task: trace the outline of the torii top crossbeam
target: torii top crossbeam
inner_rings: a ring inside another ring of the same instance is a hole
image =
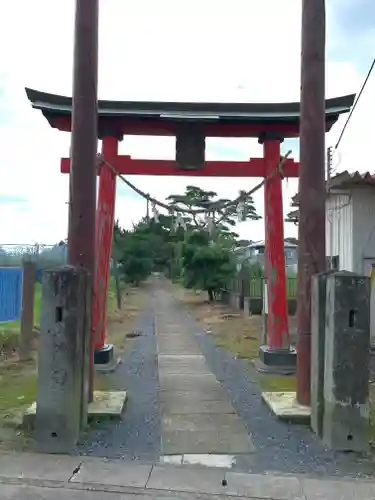
[[[286,138],[299,137],[300,117],[300,103],[190,103],[168,102],[98,101],[98,138],[102,139],[102,156],[113,169],[105,168],[98,169],[99,181],[96,227],[97,268],[95,272],[95,302],[93,322],[97,349],[102,349],[105,341],[105,329],[106,307],[114,216],[116,185],[116,174],[133,175],[168,175],[246,177],[265,177],[264,192],[267,290],[269,307],[268,316],[268,351],[277,352],[290,348],[288,325],[284,247],[282,189],[282,177],[299,177],[299,164],[288,157],[283,164],[282,172],[275,170],[280,164],[280,144]],[[124,135],[176,136],[176,160],[141,160],[118,154],[118,143]],[[247,161],[205,161],[205,137],[230,137],[257,138],[263,145],[263,158],[252,158]],[[41,111],[52,127],[67,132],[71,132],[72,98],[26,89],[27,95],[34,108]],[[349,112],[354,102],[354,94],[326,100],[326,131],[330,130],[341,114]],[[70,173],[70,158],[62,158],[61,172]]]
[[[300,107],[299,103],[226,103],[160,102],[134,101],[111,101],[99,100],[98,105],[99,125],[98,129],[99,137],[106,135],[109,129],[119,135],[148,135],[167,136],[176,135],[176,131],[180,123],[188,121],[201,124],[206,137],[258,137],[265,132],[275,132],[282,134],[284,138],[299,137],[299,129]],[[46,93],[27,88],[26,93],[34,108],[41,110],[51,126],[62,131],[71,131],[72,98]],[[342,113],[349,112],[354,101],[355,95],[348,95],[326,100],[326,129],[328,132]]]

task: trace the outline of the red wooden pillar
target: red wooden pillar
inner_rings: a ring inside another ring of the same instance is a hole
[[[272,176],[265,182],[264,193],[265,217],[265,262],[267,283],[268,305],[268,319],[267,323],[268,339],[268,345],[261,348],[260,359],[267,365],[292,365],[296,362],[289,359],[290,345],[288,326],[287,298],[286,289],[286,273],[284,249],[284,227],[282,193],[282,178],[280,173],[274,174],[280,159],[280,144],[283,139],[274,135],[265,134],[259,140],[263,145],[265,168],[265,177]],[[279,356],[272,356],[273,352]]]
[[[96,251],[97,261],[95,277],[93,321],[95,340],[95,362],[99,364],[105,363],[111,360],[113,350],[112,346],[105,346],[107,304],[111,257],[115,209],[116,183],[116,176],[110,168],[104,163],[100,166],[99,181],[99,188],[96,221]],[[102,143],[102,156],[111,164],[118,154],[118,137],[104,136]]]

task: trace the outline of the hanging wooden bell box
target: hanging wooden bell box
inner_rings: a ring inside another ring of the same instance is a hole
[[[198,170],[203,168],[205,163],[205,136],[202,128],[199,124],[193,123],[180,123],[176,136],[176,162],[179,168],[185,170]]]

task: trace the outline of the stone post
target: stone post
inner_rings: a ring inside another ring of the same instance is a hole
[[[325,354],[325,331],[326,309],[326,295],[327,279],[331,272],[331,271],[326,272],[312,276],[311,303],[311,429],[322,439],[323,431],[324,404]]]
[[[334,450],[345,451],[366,452],[369,447],[369,417],[370,413],[369,396],[369,362],[370,330],[370,278],[345,271],[331,273],[327,280],[325,359],[323,441]]]
[[[35,292],[36,270],[35,262],[25,260],[23,263],[22,290],[21,326],[20,330],[20,334],[19,357],[20,361],[25,361],[31,358],[34,324],[34,300]]]
[[[229,305],[230,301],[230,292],[227,290],[222,290],[221,293],[221,302],[226,305]]]
[[[230,294],[230,304],[229,304],[232,309],[236,310],[236,311],[240,309],[240,294],[237,292],[232,291]]]
[[[83,426],[87,420],[89,356],[90,323],[91,305],[89,298],[91,286],[88,272],[79,267],[65,266],[60,268],[44,272],[42,282],[41,327],[38,362],[38,381],[35,432],[36,444],[38,451],[50,453],[71,453],[74,449]]]
[[[247,317],[251,316],[250,301],[250,297],[245,296],[244,299],[244,309],[243,307],[244,312],[244,316]]]

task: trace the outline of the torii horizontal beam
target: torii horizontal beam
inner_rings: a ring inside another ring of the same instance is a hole
[[[111,160],[111,164],[119,175],[144,175],[167,176],[186,176],[209,177],[266,177],[267,173],[267,169],[263,158],[253,158],[247,161],[207,161],[203,169],[195,170],[186,170],[179,168],[174,160],[133,159],[129,156],[123,155],[119,155]],[[283,165],[283,176],[297,178],[299,174],[299,163],[291,159],[286,159]],[[70,158],[61,158],[61,173],[70,173]]]

